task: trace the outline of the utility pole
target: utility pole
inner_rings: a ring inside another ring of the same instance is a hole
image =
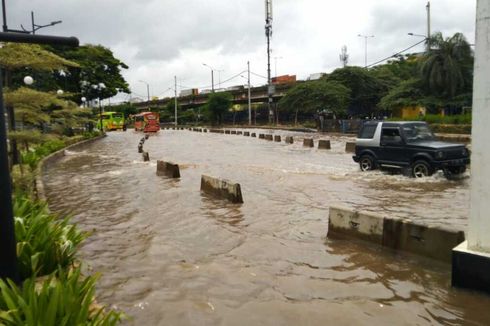
[[[251,108],[251,92],[250,75],[250,63],[248,60],[247,64],[248,68],[248,104],[249,122],[249,127],[252,123]]]
[[[268,99],[269,119],[269,123],[273,123],[274,119],[273,118],[273,112],[272,108],[273,98],[273,94],[274,90],[271,84],[271,79],[270,56],[270,39],[272,35],[272,0],[265,0],[265,22],[266,20],[265,30],[267,41],[267,70],[268,92]]]
[[[358,37],[363,37],[365,40],[365,68],[367,68],[367,42],[368,38],[373,38],[376,36],[372,35],[364,35],[358,34]]]
[[[427,12],[427,42],[426,46],[427,50],[427,54],[430,50],[430,46],[431,28],[431,20],[430,5],[430,1],[428,1],[426,6]]]
[[[177,115],[177,78],[178,77],[174,76],[175,85],[174,90],[174,109],[175,119],[174,123],[176,127],[178,122]]]

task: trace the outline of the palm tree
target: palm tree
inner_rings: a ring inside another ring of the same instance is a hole
[[[452,37],[444,39],[441,33],[439,32],[432,35],[429,40],[430,49],[421,63],[421,70],[422,78],[430,93],[436,96],[440,96],[451,99],[460,94],[471,90],[472,82],[473,54],[469,44],[463,34],[459,33],[454,34]]]

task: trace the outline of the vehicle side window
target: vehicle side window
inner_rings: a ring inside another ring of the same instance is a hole
[[[366,139],[370,139],[373,138],[377,127],[377,125],[364,125],[360,132],[358,136],[358,138]]]
[[[381,142],[394,143],[401,143],[402,139],[400,135],[400,132],[398,128],[383,128],[382,131],[381,138]]]

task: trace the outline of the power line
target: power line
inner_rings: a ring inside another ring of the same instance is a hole
[[[250,73],[256,76],[266,79],[268,79],[268,78],[259,74],[255,73],[251,71]]]
[[[424,42],[426,42],[425,38],[424,40],[420,41],[413,45],[392,55],[367,66],[365,67],[368,68],[383,62],[391,58],[395,57],[400,54],[407,51],[420,44]]]

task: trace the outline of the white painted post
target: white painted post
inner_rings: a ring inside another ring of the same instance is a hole
[[[477,6],[475,59],[474,76],[473,104],[472,135],[471,176],[471,209],[468,234],[468,246],[470,250],[480,251],[490,253],[490,140],[490,134],[488,128],[490,124],[490,37],[490,1],[486,0],[479,0]]]

